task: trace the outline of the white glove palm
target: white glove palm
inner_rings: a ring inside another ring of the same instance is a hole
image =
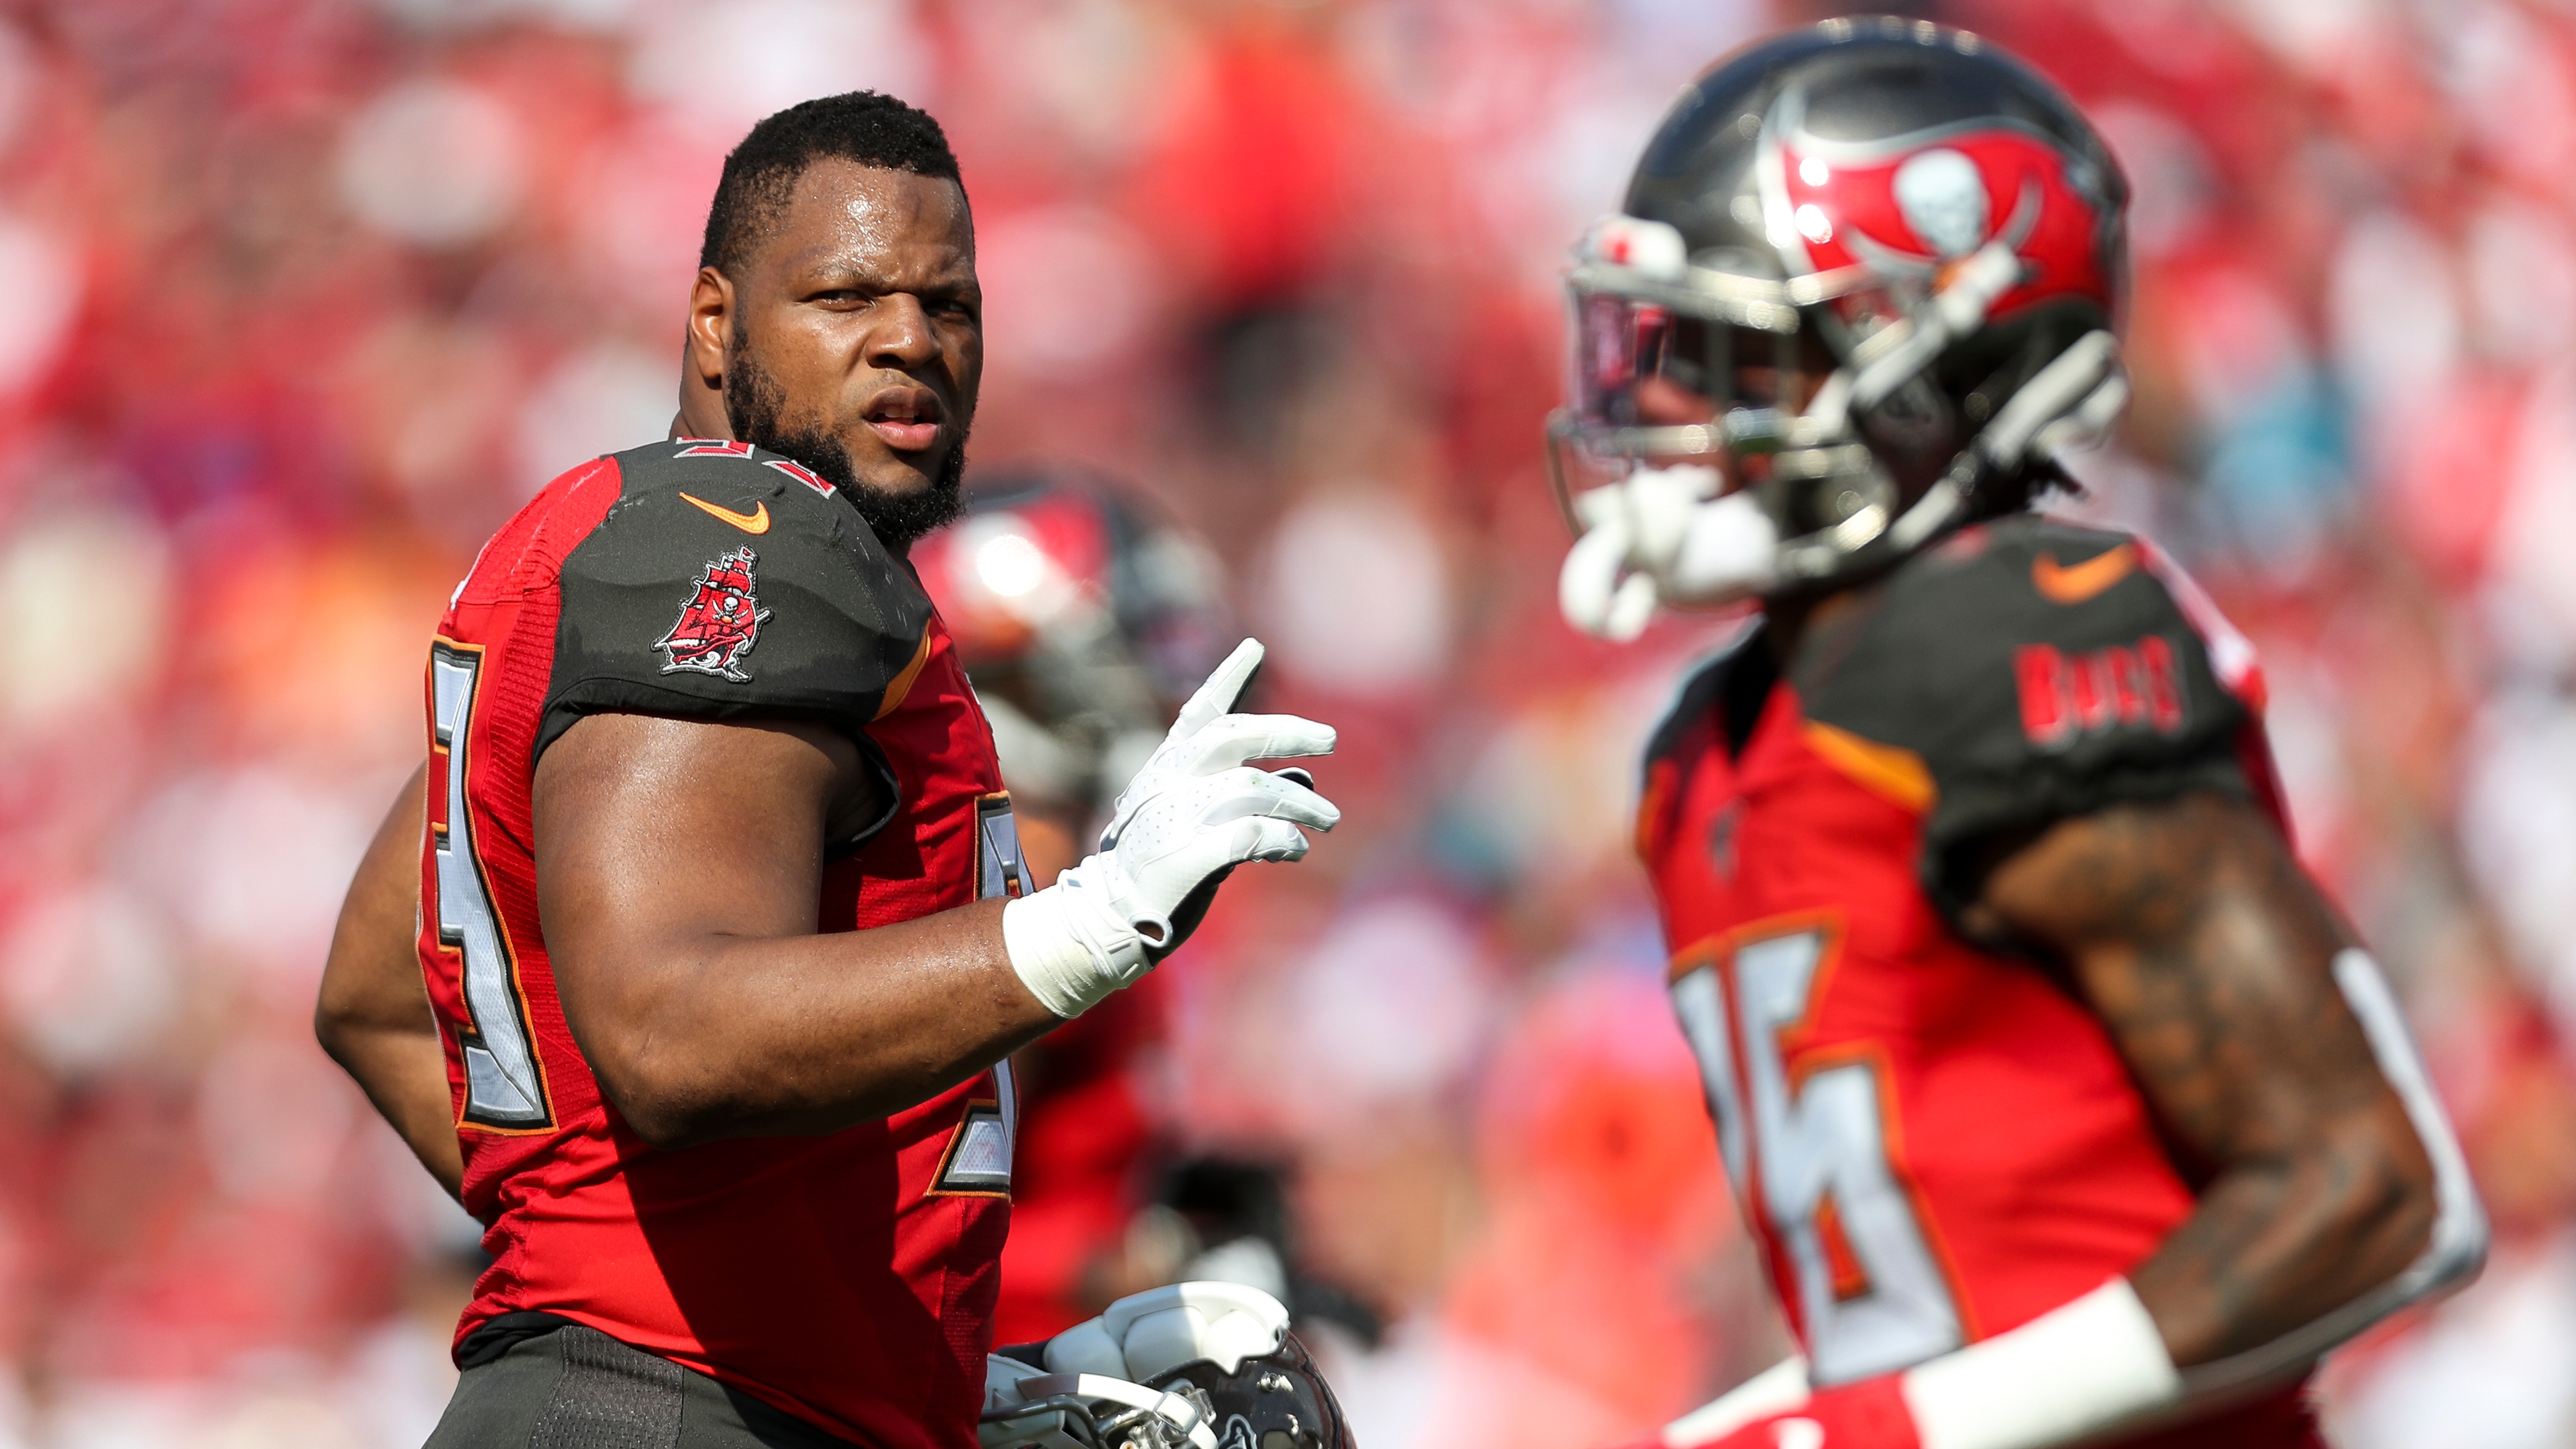
[[[1097,853],[1064,872],[1055,885],[1005,907],[1003,932],[1012,963],[1032,992],[1057,1015],[1070,1017],[1136,978],[1188,936],[1223,876],[1239,863],[1299,860],[1310,845],[1300,826],[1329,831],[1340,817],[1337,808],[1312,790],[1304,771],[1267,771],[1248,767],[1248,760],[1329,754],[1337,739],[1331,727],[1295,716],[1229,714],[1264,655],[1259,642],[1245,639],[1184,707],[1165,739],[1120,796]]]

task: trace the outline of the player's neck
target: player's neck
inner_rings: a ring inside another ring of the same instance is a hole
[[[1834,619],[1854,605],[1858,592],[1851,588],[1841,588],[1828,593],[1800,595],[1796,597],[1766,600],[1763,607],[1765,619],[1764,636],[1778,663],[1785,669],[1791,664],[1801,643],[1810,632]]]
[[[683,380],[679,411],[674,421],[672,436],[731,441],[734,437],[729,417],[723,404],[721,389],[702,385],[694,377]]]

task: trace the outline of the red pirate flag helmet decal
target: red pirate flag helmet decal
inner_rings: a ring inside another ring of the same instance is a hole
[[[709,562],[671,629],[653,647],[669,655],[661,673],[688,671],[719,676],[734,682],[748,682],[751,676],[739,666],[741,659],[755,647],[759,627],[771,614],[758,605],[754,551],[746,545]]]

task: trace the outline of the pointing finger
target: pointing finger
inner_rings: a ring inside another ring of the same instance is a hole
[[[1330,726],[1293,715],[1226,715],[1207,723],[1192,740],[1196,758],[1191,768],[1199,774],[1214,774],[1256,759],[1301,757],[1331,754],[1335,748],[1338,733]]]
[[[1169,737],[1176,740],[1189,737],[1213,720],[1233,710],[1265,656],[1264,646],[1256,639],[1246,638],[1232,651],[1179,711]]]

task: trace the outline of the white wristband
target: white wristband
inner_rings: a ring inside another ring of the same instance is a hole
[[[1152,965],[1134,928],[1110,910],[1102,892],[1092,886],[1086,873],[1098,861],[1096,856],[1064,872],[1055,885],[1005,904],[1002,922],[1005,949],[1013,969],[1033,995],[1055,1015],[1070,1019],[1142,975]]]
[[[1668,1423],[1660,1434],[1665,1449],[1690,1449],[1721,1439],[1755,1420],[1801,1408],[1811,1397],[1805,1357],[1794,1355],[1738,1386],[1719,1398]]]
[[[2012,1330],[1918,1365],[1903,1374],[1902,1392],[1914,1418],[1923,1449],[2034,1449],[2067,1443],[2178,1401],[2184,1387],[2154,1322],[2125,1277],[2116,1277],[2100,1288]]]

